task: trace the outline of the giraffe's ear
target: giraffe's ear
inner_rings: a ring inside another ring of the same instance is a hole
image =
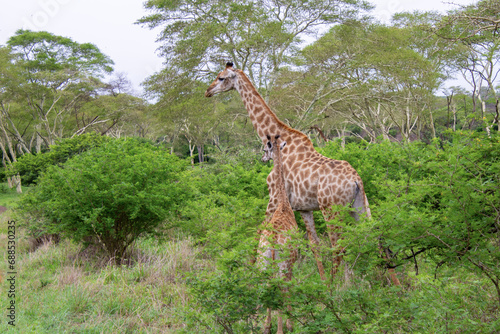
[[[283,141],[280,145],[280,150],[282,150],[286,145],[286,141]]]

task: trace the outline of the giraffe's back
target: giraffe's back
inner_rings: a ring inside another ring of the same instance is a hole
[[[362,181],[355,169],[346,161],[336,160],[325,157],[315,151],[315,154],[311,154],[301,160],[296,157],[294,159],[284,158],[284,169],[285,183],[291,206],[294,210],[305,211],[313,211],[318,210],[327,205],[338,204],[345,205],[353,200],[357,186],[362,186]]]

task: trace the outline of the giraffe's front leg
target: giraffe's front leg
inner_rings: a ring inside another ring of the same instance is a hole
[[[311,211],[300,211],[301,216],[305,224],[309,240],[311,245],[311,249],[315,258],[320,276],[321,280],[326,280],[325,276],[324,267],[321,258],[319,254],[319,239],[315,228],[313,214]]]
[[[276,209],[276,205],[275,202],[270,199],[270,200],[267,207],[265,220],[259,227],[259,231],[258,229],[257,234],[254,238],[260,242],[262,233],[264,230],[264,226],[266,226],[270,221]],[[253,264],[257,261],[256,257],[251,256],[253,257],[250,259],[250,263]],[[257,250],[255,248],[253,254],[255,254]]]
[[[338,241],[340,240],[341,236],[341,227],[333,224],[331,224],[339,214],[335,209],[334,205],[333,207],[322,207],[321,210],[327,225],[328,230],[328,234],[333,252],[333,257],[331,273],[331,279],[335,276],[342,261],[345,248],[338,245]]]
[[[273,185],[274,183],[274,168],[267,178],[268,189],[270,198],[268,204],[265,215],[265,220],[259,228],[256,238],[256,240],[260,240],[261,235],[263,226],[264,226],[271,221],[273,215],[276,210],[278,202],[277,197],[277,191]],[[256,258],[252,257],[249,263],[253,264],[256,262]],[[254,251],[255,254],[255,248]]]

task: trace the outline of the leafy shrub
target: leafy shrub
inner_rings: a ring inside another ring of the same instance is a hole
[[[54,165],[60,165],[72,157],[85,151],[99,146],[108,141],[109,141],[109,137],[99,135],[95,133],[89,133],[71,138],[61,139],[56,145],[52,145],[49,151],[37,154],[26,154],[20,157],[14,165],[13,170],[9,171],[9,175],[14,175],[18,173],[21,175],[22,183],[25,185],[30,185],[36,182],[39,176],[51,166]]]
[[[147,143],[142,143],[133,139],[110,140],[93,149],[73,157],[60,166],[56,165],[50,166],[40,179],[36,187],[22,198],[19,206],[21,215],[27,228],[35,237],[41,234],[59,233],[63,236],[69,237],[77,241],[93,242],[98,244],[120,264],[123,255],[128,246],[141,235],[156,233],[159,226],[169,215],[173,215],[179,206],[179,195],[182,190],[178,182],[179,174],[187,167],[185,162]]]
[[[185,187],[186,191],[183,201],[184,205],[179,211],[179,227],[198,238],[209,238],[215,234],[220,233],[248,236],[249,229],[255,231],[257,227],[264,219],[268,201],[268,193],[266,179],[272,167],[261,163],[249,165],[235,163],[224,165],[211,165],[200,168],[195,168],[187,171],[183,174],[181,182]],[[221,239],[228,240],[238,240],[229,237]],[[218,244],[210,244],[214,246]]]

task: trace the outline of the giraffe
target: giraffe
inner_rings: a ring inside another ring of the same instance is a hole
[[[331,209],[337,206],[346,206],[350,204],[354,209],[350,214],[358,221],[361,215],[371,216],[369,205],[364,189],[362,181],[355,169],[346,161],[334,160],[323,156],[315,150],[311,141],[304,133],[290,127],[280,120],[263,99],[243,71],[233,68],[233,64],[228,62],[225,68],[207,89],[205,93],[205,97],[211,97],[216,94],[234,89],[238,92],[244,104],[254,128],[265,146],[267,139],[266,133],[279,134],[287,144],[281,153],[286,192],[293,210],[299,212],[305,224],[308,236],[321,279],[326,280],[323,263],[318,253],[319,240],[314,224],[313,211],[321,210],[326,222],[332,222],[339,213]],[[266,211],[266,221],[270,220],[278,205],[277,188],[278,177],[277,172],[273,169],[267,178],[268,187],[270,198]],[[336,273],[342,258],[343,249],[337,246],[337,242],[340,237],[340,228],[328,223],[328,235],[335,254],[332,269],[332,278]]]
[[[268,259],[275,260],[279,260],[280,256],[279,251],[272,248],[273,243],[279,247],[284,247],[289,243],[292,233],[298,230],[296,220],[286,192],[283,174],[282,161],[280,152],[287,143],[284,141],[278,144],[279,135],[275,135],[273,141],[271,141],[271,136],[267,135],[268,140],[265,150],[267,159],[274,159],[274,165],[273,169],[277,176],[276,188],[277,194],[277,206],[268,224],[264,223],[265,229],[260,231],[261,236],[258,249],[259,255],[259,264],[264,266],[269,264]],[[297,250],[288,245],[290,253],[287,258],[283,259],[278,263],[280,276],[284,275],[285,281],[290,281],[292,276],[292,268],[297,258]],[[268,307],[264,333],[269,333],[271,325],[271,309]],[[283,323],[281,313],[278,311],[278,321],[277,334],[283,333]],[[289,331],[293,330],[291,319],[287,319],[286,326]],[[291,306],[288,304],[288,310],[291,311]]]

